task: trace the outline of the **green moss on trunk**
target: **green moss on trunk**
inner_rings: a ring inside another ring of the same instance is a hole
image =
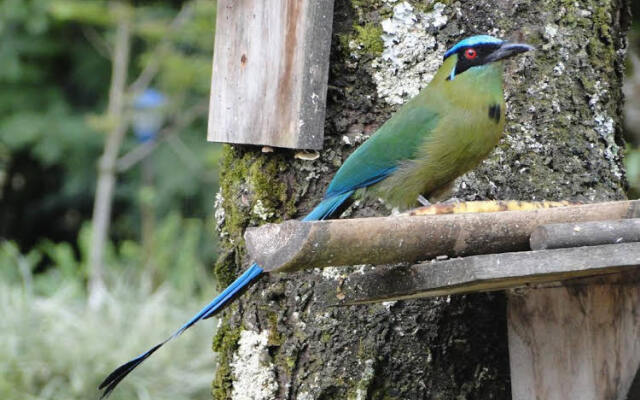
[[[229,400],[232,388],[232,378],[230,364],[233,352],[237,349],[240,336],[241,327],[233,328],[228,324],[228,318],[221,322],[220,327],[213,339],[212,348],[214,352],[218,353],[218,367],[212,385],[212,395],[214,400]]]
[[[290,156],[289,152],[272,153],[266,154],[255,148],[225,145],[221,163],[220,191],[222,198],[223,221],[219,227],[223,242],[223,256],[218,259],[215,268],[215,274],[221,286],[226,286],[234,280],[244,254],[244,246],[243,233],[247,226],[255,226],[267,222],[278,222],[295,214],[295,198],[290,195],[291,191],[283,180],[282,175],[287,169],[286,157]]]

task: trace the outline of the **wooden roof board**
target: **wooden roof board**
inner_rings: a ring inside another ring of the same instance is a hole
[[[334,0],[219,0],[218,5],[209,115],[208,136],[209,141],[293,148],[322,149]]]

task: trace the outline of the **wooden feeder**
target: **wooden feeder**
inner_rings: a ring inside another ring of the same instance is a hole
[[[343,305],[496,290],[507,290],[509,348],[513,399],[638,399],[640,382],[634,381],[640,362],[640,220],[640,201],[621,201],[586,205],[535,203],[531,210],[427,215],[432,209],[419,209],[404,216],[307,222],[295,221],[249,229],[244,235],[250,255],[267,271],[280,272],[333,265],[412,263],[442,255],[458,258],[418,263],[407,267],[381,267],[365,273],[354,273],[343,279],[327,281],[322,291],[334,297],[334,304]]]
[[[218,0],[208,133],[208,141],[310,149],[322,149],[333,12],[333,0]]]

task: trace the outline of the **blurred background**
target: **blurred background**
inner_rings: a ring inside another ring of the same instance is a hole
[[[629,34],[629,43],[625,79],[623,90],[626,97],[626,102],[624,108],[624,120],[625,138],[627,142],[625,160],[625,164],[627,172],[627,177],[630,186],[628,196],[634,199],[640,198],[640,1],[631,0],[632,14],[632,24]]]
[[[132,1],[125,3],[79,0],[0,0],[0,399],[95,399],[97,386],[108,371],[166,337],[215,293],[215,280],[210,271],[217,254],[214,214],[220,146],[205,141],[216,6],[214,0]],[[166,348],[121,384],[113,399],[208,399],[215,360],[210,348],[212,329],[200,328],[181,338],[180,345]],[[631,30],[625,85],[627,100],[625,111],[626,162],[632,199],[640,195],[640,2],[633,1],[635,22]]]
[[[113,2],[77,0],[0,0],[0,316],[0,399],[97,399],[97,386],[110,370],[161,340],[176,329],[217,291],[211,269],[216,256],[214,209],[220,145],[205,142],[216,6],[214,0]],[[157,355],[161,357],[126,380],[114,394],[113,399],[209,399],[215,359],[210,350],[213,322],[207,328],[197,329]]]

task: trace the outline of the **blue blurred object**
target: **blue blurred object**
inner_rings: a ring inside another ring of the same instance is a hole
[[[166,103],[166,96],[157,90],[149,88],[136,97],[133,102],[134,110],[132,118],[132,124],[134,133],[138,141],[142,143],[154,140],[164,121],[164,107]]]

